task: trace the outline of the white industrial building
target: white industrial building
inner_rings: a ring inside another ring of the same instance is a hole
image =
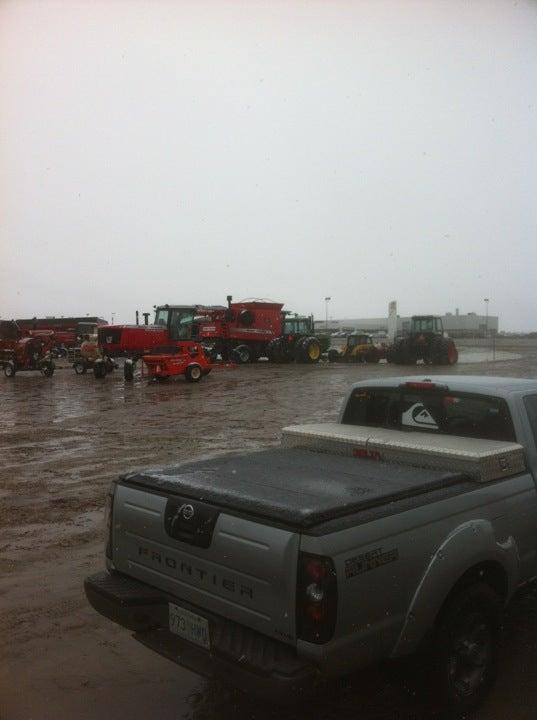
[[[411,317],[397,316],[395,303],[392,303],[392,324],[388,316],[379,318],[357,318],[329,319],[328,324],[323,320],[315,320],[315,327],[318,332],[334,332],[343,331],[347,332],[358,331],[390,335],[390,324],[394,327],[396,334],[403,334],[410,329]],[[497,334],[499,326],[498,316],[479,315],[474,312],[462,314],[457,308],[453,314],[449,312],[441,316],[444,329],[451,337],[484,337]]]

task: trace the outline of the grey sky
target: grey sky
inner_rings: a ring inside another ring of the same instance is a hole
[[[15,0],[0,2],[0,316],[98,314],[124,322],[159,302],[225,302],[226,295],[280,299],[292,310],[324,316],[324,296],[331,295],[331,316],[385,315],[389,299],[397,298],[400,312],[484,311],[483,297],[490,297],[490,314],[499,314],[502,329],[537,329],[537,214],[534,206],[537,195],[537,3],[526,1],[310,1],[176,2]]]

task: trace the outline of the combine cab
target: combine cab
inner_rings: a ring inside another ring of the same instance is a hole
[[[31,333],[25,336],[15,321],[1,321],[0,326],[0,364],[3,368],[6,377],[13,377],[19,371],[38,371],[48,378],[54,374],[55,365],[50,354],[55,342],[54,333],[50,331],[39,331],[34,337]]]
[[[333,362],[360,363],[377,363],[386,356],[384,348],[376,346],[373,342],[371,335],[364,333],[353,332],[346,336],[340,336],[333,339],[333,343],[328,352],[328,361]]]
[[[297,362],[302,363],[318,363],[323,350],[320,340],[314,336],[314,325],[313,316],[306,317],[292,316],[286,316],[283,321],[282,334],[270,342],[267,348],[267,355],[270,362],[277,363]]]
[[[430,315],[425,316],[413,316],[410,333],[403,337],[396,339],[395,343],[389,348],[387,355],[388,362],[403,365],[414,365],[420,359],[426,364],[439,365],[454,365],[458,360],[458,352],[453,340],[445,336],[441,318]]]

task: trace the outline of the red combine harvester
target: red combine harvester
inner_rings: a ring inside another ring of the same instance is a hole
[[[54,333],[54,341],[56,347],[64,346],[67,348],[79,344],[78,338],[82,337],[86,334],[92,335],[96,332],[96,328],[107,324],[107,321],[98,317],[87,317],[38,318],[20,319],[15,321],[23,334],[36,334],[41,331]]]
[[[232,363],[214,363],[210,362],[202,346],[198,343],[187,341],[178,343],[174,353],[150,354],[142,356],[143,363],[147,368],[149,379],[164,380],[174,376],[184,375],[186,381],[192,383],[198,382],[215,368],[233,368],[238,366]],[[143,366],[142,367],[142,375],[144,375]]]
[[[0,364],[3,368],[6,377],[13,377],[18,371],[38,371],[48,378],[54,374],[55,365],[50,352],[56,343],[53,331],[40,330],[34,333],[30,331],[26,336],[15,321],[0,321]]]
[[[164,305],[156,307],[154,325],[109,325],[98,329],[99,344],[104,358],[125,357],[124,374],[126,380],[132,380],[134,373],[135,363],[144,356],[174,353],[181,343],[188,340],[200,343],[208,357],[214,362],[219,355],[224,362],[231,359],[242,363],[254,361],[264,354],[270,341],[282,334],[282,303],[252,300],[233,303],[228,295],[228,306],[181,305]]]

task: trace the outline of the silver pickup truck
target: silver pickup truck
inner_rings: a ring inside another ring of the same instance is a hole
[[[311,691],[324,678],[344,675],[384,659],[427,653],[430,683],[446,707],[466,711],[478,703],[491,685],[497,663],[502,610],[517,588],[537,575],[537,381],[487,377],[437,376],[370,380],[354,384],[347,396],[337,423],[284,428],[282,447],[245,454],[222,455],[212,459],[125,475],[112,484],[109,499],[109,534],[106,552],[107,571],[86,578],[85,591],[93,608],[134,632],[134,637],[149,648],[202,675],[221,677],[248,691],[276,700]]]

